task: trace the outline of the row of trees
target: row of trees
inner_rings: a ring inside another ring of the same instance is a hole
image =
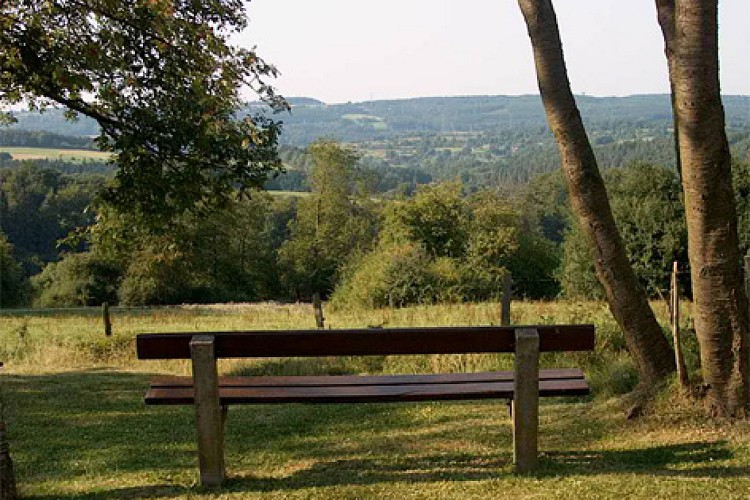
[[[76,253],[75,238],[68,238],[67,251],[57,263],[50,253],[66,228],[58,223],[69,219],[76,210],[59,202],[60,194],[77,184],[71,178],[29,166],[3,172],[7,179],[3,188],[4,210],[3,225],[29,274],[35,274],[42,259],[50,262],[33,280],[37,303],[44,306],[89,305],[105,301],[138,304],[308,298],[316,292],[329,296],[344,279],[351,286],[353,275],[363,273],[359,268],[376,261],[386,267],[392,264],[378,259],[379,252],[398,246],[409,246],[443,276],[431,286],[429,293],[405,294],[409,298],[370,301],[374,306],[443,300],[479,300],[498,296],[498,282],[522,246],[528,258],[533,247],[547,252],[547,267],[531,266],[548,281],[555,263],[554,248],[521,228],[521,217],[510,201],[488,191],[466,198],[457,182],[422,188],[415,197],[386,201],[369,191],[371,172],[358,169],[358,153],[327,140],[310,145],[312,193],[299,196],[270,196],[260,192],[206,215],[184,214],[166,234],[140,230],[129,215],[100,205],[95,223],[86,234],[86,251]],[[545,291],[530,280],[519,280],[519,290],[537,296],[555,294],[554,288]],[[40,232],[29,232],[20,221],[38,213]],[[421,273],[421,260],[410,263],[412,273]],[[45,233],[42,220],[56,221]],[[350,301],[340,292],[339,301]],[[408,286],[419,289],[418,281]]]
[[[473,191],[457,181],[423,186],[412,196],[389,198],[370,190],[371,171],[361,168],[356,151],[322,140],[309,147],[311,193],[272,195],[260,192],[205,215],[186,214],[165,234],[140,230],[127,215],[101,205],[96,216],[81,213],[104,181],[100,176],[68,176],[29,165],[0,171],[0,228],[9,238],[5,245],[6,260],[15,262],[4,275],[4,306],[16,306],[31,300],[26,276],[33,275],[34,303],[46,306],[94,305],[102,302],[130,304],[308,299],[317,291],[338,303],[377,306],[446,301],[483,300],[497,298],[505,272],[512,272],[517,296],[535,298],[553,297],[602,298],[605,294],[594,273],[594,263],[583,232],[572,216],[562,176],[557,173],[537,177],[520,191],[494,190]],[[665,294],[672,260],[687,264],[687,237],[679,178],[673,168],[641,164],[604,172],[612,210],[637,278],[651,298]],[[738,162],[734,168],[737,205],[747,207],[750,200],[750,165]],[[66,236],[75,228],[92,224],[86,238]],[[750,230],[743,233],[742,251],[750,249]],[[747,228],[750,213],[745,212],[740,221]],[[690,282],[681,283],[689,294]]]
[[[69,136],[46,132],[9,129],[0,129],[0,145],[5,146],[47,148],[78,149],[93,149],[93,142],[89,137],[75,136]]]

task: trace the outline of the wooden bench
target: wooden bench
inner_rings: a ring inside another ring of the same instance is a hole
[[[222,332],[198,333],[142,334],[137,336],[137,350],[139,359],[192,359],[193,377],[158,376],[154,378],[145,396],[147,405],[195,405],[200,477],[202,485],[220,485],[225,477],[224,454],[224,424],[228,405],[235,404],[314,403],[365,403],[484,399],[505,399],[510,401],[512,410],[515,466],[518,473],[533,470],[537,462],[538,397],[580,396],[589,394],[589,388],[580,368],[538,370],[539,352],[589,351],[594,349],[594,327],[590,325],[545,325],[522,327],[450,327],[336,330]],[[506,372],[464,373],[417,375],[341,376],[284,376],[218,377],[217,359],[381,355],[498,353],[515,352],[515,371]]]

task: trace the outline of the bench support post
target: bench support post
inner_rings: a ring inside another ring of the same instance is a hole
[[[220,405],[218,381],[218,372],[215,354],[214,337],[209,335],[194,335],[190,343],[195,394],[195,405],[197,437],[201,486],[218,486],[222,484],[225,477],[224,454],[224,431],[223,433],[225,410]]]
[[[539,401],[539,336],[536,329],[516,329],[516,338],[514,388],[514,398],[512,404],[513,434],[515,471],[520,474],[535,470],[538,463],[538,423]]]

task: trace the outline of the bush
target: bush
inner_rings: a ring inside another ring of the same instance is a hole
[[[509,266],[522,251],[535,250],[530,255],[544,255],[549,262],[533,264],[540,272],[523,274],[520,279],[535,278],[557,266],[554,250],[534,242],[535,236],[521,226],[520,217],[510,204],[497,193],[488,190],[479,192],[468,198],[462,197],[460,183],[444,183],[422,187],[413,199],[393,202],[385,209],[379,243],[371,253],[351,264],[334,296],[334,302],[375,307],[392,306],[398,307],[418,303],[484,301],[498,298]],[[531,285],[528,290],[536,292]]]
[[[121,269],[115,262],[92,253],[91,252],[66,254],[61,261],[47,264],[40,274],[32,278],[32,283],[36,297],[35,304],[42,307],[67,307],[100,305],[104,302],[115,303],[117,299],[117,289],[122,273]]]
[[[370,307],[403,307],[404,305],[435,301],[436,279],[430,268],[430,259],[424,249],[419,244],[407,243],[405,244],[382,245],[348,268],[341,284],[334,293],[331,299],[334,304],[356,305]]]
[[[119,291],[119,297],[122,304],[131,306],[175,304],[183,302],[196,302],[194,288],[190,280],[190,271],[187,261],[178,250],[168,247],[163,250],[157,249],[155,245],[150,245],[136,253],[127,269]]]

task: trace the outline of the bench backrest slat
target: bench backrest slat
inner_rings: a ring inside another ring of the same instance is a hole
[[[529,326],[439,327],[382,329],[314,330],[181,333],[143,334],[137,335],[137,350],[139,359],[190,359],[190,341],[194,335],[213,335],[215,339],[216,358],[269,357],[301,357],[355,355],[443,354],[514,352],[515,348],[515,328],[536,328],[540,337],[540,351],[589,351],[594,349],[594,325],[540,325]]]

